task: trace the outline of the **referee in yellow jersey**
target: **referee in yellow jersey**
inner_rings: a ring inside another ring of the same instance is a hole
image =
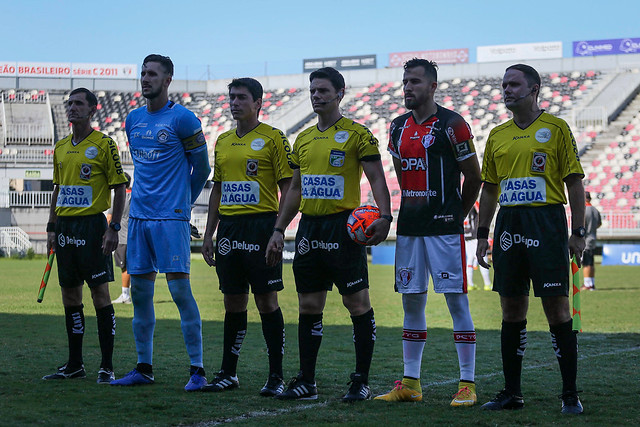
[[[505,387],[494,399],[482,406],[488,410],[521,409],[524,405],[521,389],[522,362],[527,343],[526,317],[528,312],[530,281],[533,285],[534,295],[540,297],[550,328],[552,345],[558,360],[562,377],[562,414],[581,414],[583,410],[576,388],[577,366],[577,337],[573,331],[569,300],[570,278],[569,254],[576,255],[579,263],[585,245],[583,169],[580,164],[576,142],[566,122],[539,109],[537,101],[541,86],[541,80],[537,71],[529,65],[518,64],[507,67],[502,83],[505,105],[513,114],[513,119],[494,128],[488,138],[483,159],[482,178],[484,185],[480,200],[477,255],[479,264],[489,269],[484,259],[488,248],[489,229],[497,202],[500,206],[494,233],[493,257],[495,269],[493,290],[500,294],[502,314],[501,345]],[[569,238],[564,205],[567,201],[565,194],[565,184],[571,209],[572,232]]]
[[[267,250],[267,258],[272,265],[282,257],[284,230],[299,210],[303,213],[297,232],[293,268],[299,300],[299,332],[300,372],[277,398],[285,400],[318,398],[315,376],[316,361],[323,334],[323,311],[328,291],[336,285],[351,316],[356,357],[355,371],[351,375],[350,387],[343,401],[367,400],[372,396],[368,384],[368,376],[376,336],[374,313],[370,303],[366,248],[353,242],[347,234],[346,223],[350,212],[360,204],[360,181],[363,170],[370,183],[375,200],[383,216],[371,224],[368,230],[372,236],[367,242],[368,246],[378,244],[387,237],[392,219],[390,212],[390,197],[386,183],[378,149],[378,141],[366,127],[342,116],[338,107],[345,94],[344,77],[335,69],[328,67],[310,73],[310,92],[313,109],[318,114],[318,124],[302,131],[296,140],[290,161],[294,170],[292,182]]]

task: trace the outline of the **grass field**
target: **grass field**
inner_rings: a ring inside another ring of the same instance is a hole
[[[35,302],[45,260],[0,260],[0,425],[212,425],[223,423],[250,425],[283,425],[348,423],[354,425],[396,425],[410,423],[445,425],[632,425],[640,421],[640,410],[637,404],[640,357],[640,267],[597,267],[597,291],[582,294],[583,333],[579,335],[579,382],[585,414],[579,418],[560,416],[560,375],[539,301],[532,301],[528,323],[529,336],[523,378],[525,407],[523,411],[498,413],[484,412],[478,408],[450,408],[449,403],[458,381],[458,364],[451,331],[451,322],[443,296],[430,292],[427,307],[428,337],[423,359],[422,380],[425,399],[420,403],[400,404],[372,401],[351,405],[338,401],[347,389],[348,376],[354,365],[351,323],[337,292],[330,292],[324,316],[324,337],[319,356],[317,379],[320,399],[309,402],[282,402],[257,395],[267,376],[267,358],[256,306],[250,302],[248,331],[239,362],[240,389],[222,394],[186,393],[182,389],[188,378],[188,360],[182,338],[177,309],[172,302],[163,276],[157,282],[155,301],[157,319],[154,361],[155,386],[123,388],[96,385],[95,380],[100,358],[93,304],[85,287],[86,334],[83,346],[88,379],[46,382],[40,379],[66,360],[66,335],[55,266],[42,305]],[[400,296],[392,291],[392,266],[370,266],[371,294],[376,316],[378,336],[370,378],[373,394],[385,393],[402,374],[402,312]],[[490,399],[503,385],[500,357],[500,315],[498,295],[492,292],[472,291],[469,297],[477,334],[476,378],[480,404]],[[205,368],[212,379],[221,361],[223,307],[215,273],[202,260],[193,260],[192,285],[203,319]],[[285,377],[294,376],[298,366],[297,335],[297,300],[290,265],[285,265],[285,290],[279,295],[286,323]],[[116,313],[118,324],[114,362],[118,378],[135,366],[136,358],[131,326],[132,305],[117,305]],[[120,294],[119,276],[111,286],[112,298]],[[482,283],[476,271],[476,283]]]

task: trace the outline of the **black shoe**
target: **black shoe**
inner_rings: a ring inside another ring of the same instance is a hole
[[[52,374],[42,377],[43,380],[52,380],[67,379],[82,378],[86,378],[86,372],[83,365],[76,369],[67,369],[67,363],[63,364],[65,365],[59,366],[57,372]]]
[[[224,373],[224,371],[220,371],[212,381],[208,384],[202,387],[201,391],[208,392],[220,392],[234,389],[239,387],[239,382],[237,376],[232,376]]]
[[[98,373],[97,382],[99,384],[109,384],[116,379],[113,370],[102,368],[101,367]]]
[[[277,395],[281,393],[285,390],[285,385],[282,379],[279,375],[275,374],[270,374],[270,375],[266,383],[260,391],[259,395],[267,397],[272,397]]]
[[[522,409],[524,405],[523,397],[512,394],[506,390],[502,390],[497,394],[495,398],[481,406],[483,410],[501,410],[505,409],[510,410]]]
[[[314,400],[318,398],[317,389],[316,384],[305,381],[300,373],[289,382],[288,387],[285,391],[275,396],[277,399],[284,400]]]
[[[561,414],[582,414],[584,411],[583,407],[579,399],[577,392],[566,392],[559,396],[562,400],[562,405]]]
[[[368,385],[366,377],[362,374],[356,373],[352,373],[350,377],[351,381],[347,384],[351,384],[351,385],[347,393],[343,396],[342,401],[345,402],[351,402],[367,400],[371,399],[372,394]]]

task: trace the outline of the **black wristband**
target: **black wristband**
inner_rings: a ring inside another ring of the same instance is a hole
[[[489,228],[487,227],[478,227],[477,232],[477,238],[480,239],[488,239],[489,233]]]
[[[46,228],[46,232],[55,232],[55,223],[53,222],[48,222]]]
[[[273,230],[273,232],[280,232],[284,237],[285,232],[286,231],[280,228],[274,227]]]
[[[390,223],[393,222],[393,216],[391,215],[381,215],[380,217],[383,219],[388,220]]]

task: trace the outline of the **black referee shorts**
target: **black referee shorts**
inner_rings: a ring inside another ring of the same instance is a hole
[[[102,238],[107,228],[106,217],[102,213],[87,216],[59,216],[56,225],[56,251],[59,282],[61,287],[70,288],[81,286],[85,280],[91,288],[105,283],[114,281],[112,254],[104,255],[102,251]]]
[[[568,295],[569,291],[570,269],[568,243],[568,231],[564,205],[549,205],[540,207],[502,207],[499,211],[494,232],[493,259],[495,271],[494,280],[494,290],[507,297],[529,295],[530,281],[533,285],[534,295],[538,297]]]

